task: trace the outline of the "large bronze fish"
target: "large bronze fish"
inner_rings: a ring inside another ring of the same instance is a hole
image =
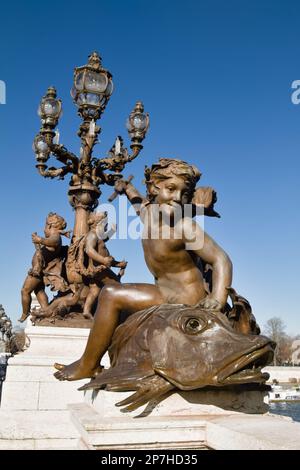
[[[105,388],[112,391],[137,391],[132,395],[116,405],[127,407],[122,411],[131,411],[153,399],[160,397],[172,389],[192,390],[210,386],[218,387],[228,385],[250,383],[264,383],[269,375],[260,371],[272,360],[275,345],[269,338],[260,335],[242,334],[235,331],[224,314],[184,305],[175,305],[163,304],[132,315],[116,330],[109,350],[111,367],[105,370],[89,383],[83,386],[80,390]]]

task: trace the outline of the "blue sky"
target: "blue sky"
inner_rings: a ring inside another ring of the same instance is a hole
[[[229,253],[234,265],[234,287],[250,301],[261,326],[272,316],[280,316],[286,324],[288,334],[300,333],[299,286],[300,271],[299,240],[300,107],[291,103],[291,83],[300,78],[299,41],[300,31],[300,4],[296,1],[245,1],[195,1],[122,0],[77,2],[51,0],[51,2],[19,1],[2,3],[0,14],[0,79],[6,82],[8,103],[0,105],[1,205],[1,242],[0,246],[1,274],[0,301],[14,321],[20,313],[19,293],[33,254],[31,232],[41,232],[47,212],[55,210],[64,216],[72,227],[73,215],[66,196],[68,181],[45,180],[36,173],[31,141],[40,128],[36,112],[39,101],[49,85],[55,85],[62,100],[64,112],[59,125],[61,140],[71,151],[78,152],[79,142],[76,133],[79,123],[69,92],[72,85],[73,67],[85,64],[89,53],[96,49],[101,54],[104,66],[113,73],[115,90],[101,122],[101,144],[97,146],[95,154],[104,156],[118,134],[127,138],[125,121],[136,100],[141,99],[150,115],[151,125],[141,156],[126,169],[125,176],[134,172],[136,185],[141,189],[144,165],[153,163],[160,156],[181,158],[197,165],[203,174],[200,184],[213,186],[218,192],[217,210],[222,214],[222,219],[205,219],[205,229]],[[110,241],[109,248],[115,257],[126,258],[129,262],[125,281],[152,282],[145,266],[139,241]],[[110,188],[103,190],[103,202],[111,192]]]

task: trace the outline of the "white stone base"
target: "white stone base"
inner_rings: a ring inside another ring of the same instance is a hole
[[[52,376],[55,371],[53,364],[57,362],[68,364],[79,358],[84,350],[89,332],[89,329],[38,327],[29,325],[25,330],[30,342],[29,348],[24,352],[9,359],[5,381],[3,384],[1,410],[67,410],[67,404],[73,401],[82,401],[84,395],[76,390],[87,381],[60,382]]]
[[[12,450],[10,449],[22,450],[73,449],[78,448],[78,433],[76,429],[70,421],[69,412],[66,410],[52,411],[28,410],[17,411],[9,410],[0,410],[0,450]]]
[[[202,449],[206,447],[205,429],[206,425],[205,420],[197,417],[179,417],[175,418],[159,417],[150,417],[138,419],[121,416],[118,420],[110,418],[104,418],[89,405],[82,403],[81,404],[71,405],[72,417],[73,421],[81,435],[81,439],[79,445],[80,449],[96,450],[107,449],[111,450],[116,449],[195,449]]]
[[[271,414],[260,416],[239,414],[234,416],[221,417],[215,418],[207,422],[206,431],[206,442],[208,447],[217,450],[300,450],[300,423],[294,421],[290,418]]]
[[[115,403],[124,399],[133,392],[122,393],[102,391],[97,393],[87,392],[85,398],[85,403],[70,405],[72,419],[81,437],[78,448],[96,450],[105,449],[109,450],[118,449],[214,449],[218,450],[271,449],[300,449],[300,423],[294,422],[290,419],[268,414],[248,414],[233,409],[246,410],[247,406],[253,413],[256,407],[264,406],[262,402],[264,393],[255,391],[245,391],[237,394],[232,391],[200,391],[173,393],[160,403],[149,405],[144,409],[139,409],[132,413],[122,413],[119,408],[115,408]],[[222,403],[223,408],[216,405]],[[215,404],[206,404],[211,402]]]
[[[79,392],[78,388],[87,380],[71,382],[58,382],[53,376],[54,371],[53,362],[71,363],[80,357],[86,344],[89,329],[34,327],[28,323],[26,333],[30,341],[30,346],[25,352],[9,359],[6,378],[3,384],[0,418],[0,449],[176,449],[300,449],[300,424],[294,422],[290,419],[271,415],[254,415],[263,411],[262,394],[256,391],[234,393],[221,390],[174,393],[162,401],[150,404],[132,413],[123,413],[114,405],[132,393],[101,392]],[[108,358],[103,364],[108,367]],[[71,418],[67,408],[71,408]]]
[[[218,415],[226,416],[238,412],[250,414],[262,414],[268,412],[269,406],[263,401],[268,391],[248,390],[233,391],[224,389],[213,389],[209,390],[179,391],[172,393],[158,401],[152,401],[134,411],[127,413],[122,412],[121,408],[115,405],[135,392],[109,392],[104,390],[96,391],[89,390],[85,392],[84,402],[91,407],[105,419],[118,420],[125,416],[132,418],[155,417],[197,416]]]
[[[55,371],[53,364],[57,362],[68,364],[79,358],[84,350],[89,332],[88,329],[48,327],[33,326],[28,321],[25,332],[29,339],[30,345],[26,351],[9,359],[6,376],[2,389],[2,396],[0,412],[0,449],[11,448],[39,448],[75,448],[78,437],[78,433],[70,419],[67,405],[73,402],[82,402],[84,398],[83,392],[79,392],[78,388],[88,381],[59,382],[52,376]]]

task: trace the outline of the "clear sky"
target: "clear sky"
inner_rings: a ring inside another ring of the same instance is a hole
[[[0,18],[0,80],[5,81],[7,90],[7,104],[0,105],[1,205],[1,236],[0,253],[1,267],[0,302],[14,321],[20,313],[20,290],[34,251],[30,235],[34,230],[41,234],[46,214],[53,209],[64,216],[72,227],[73,215],[67,199],[68,177],[65,181],[47,180],[38,175],[31,146],[33,138],[39,129],[39,119],[36,113],[39,101],[49,85],[55,85],[62,100],[64,112],[59,127],[62,142],[73,152],[78,152],[79,142],[76,133],[79,123],[69,92],[72,85],[73,67],[85,64],[89,53],[96,49],[102,55],[104,65],[114,76],[115,91],[101,121],[101,144],[97,146],[95,154],[104,156],[118,134],[127,138],[125,121],[136,100],[141,99],[150,115],[151,125],[141,156],[128,167],[124,175],[135,173],[135,183],[141,190],[144,165],[153,163],[160,156],[181,158],[197,165],[203,174],[200,184],[213,186],[218,192],[217,210],[222,214],[222,219],[205,219],[205,229],[229,253],[234,265],[234,286],[240,294],[248,298],[261,326],[272,316],[282,317],[290,334],[300,333],[299,284],[300,273],[299,238],[300,107],[291,103],[291,83],[300,78],[300,3],[296,0],[238,0],[195,0],[57,1],[17,1],[1,3]],[[109,247],[114,257],[125,258],[130,261],[124,281],[152,282],[144,262],[140,241],[110,241]],[[109,187],[103,191],[103,201],[112,192]]]

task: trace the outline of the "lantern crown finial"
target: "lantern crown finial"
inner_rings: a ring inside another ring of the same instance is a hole
[[[57,96],[57,92],[55,87],[53,86],[49,86],[51,87],[48,87],[47,91],[46,96],[50,98],[56,98]]]
[[[135,105],[134,111],[137,112],[143,113],[144,111],[144,106],[142,102],[141,101],[137,101]]]
[[[97,51],[93,51],[88,57],[88,65],[89,65],[94,68],[94,69],[99,70],[102,68],[102,61],[101,57]]]

